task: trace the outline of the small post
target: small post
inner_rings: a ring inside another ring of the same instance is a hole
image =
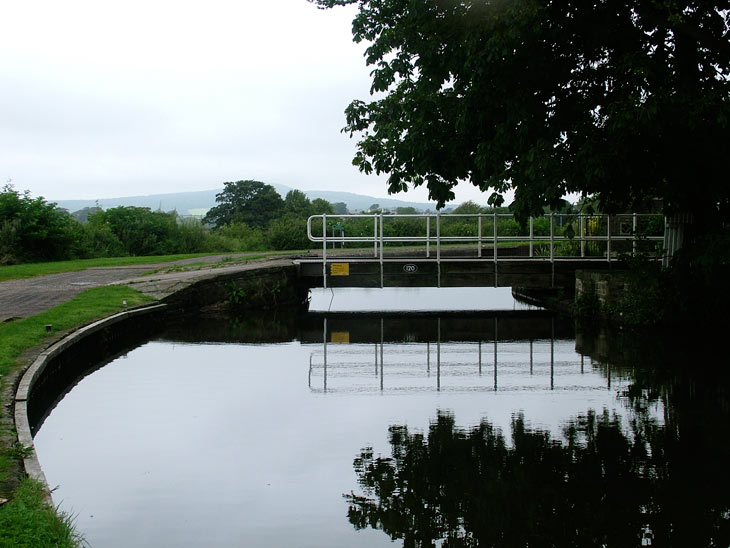
[[[530,258],[534,257],[533,247],[534,241],[534,227],[533,225],[534,217],[531,216],[529,219],[529,256]]]
[[[581,258],[585,257],[586,248],[585,231],[585,217],[581,214],[579,218],[580,245],[581,247]]]
[[[52,324],[46,324],[45,326],[45,330],[47,333],[51,333],[52,331]]]
[[[610,216],[607,215],[607,262],[611,263],[611,220]]]

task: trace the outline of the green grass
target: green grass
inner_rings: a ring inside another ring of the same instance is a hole
[[[76,327],[124,308],[122,302],[126,298],[129,308],[153,300],[152,298],[125,286],[103,286],[85,291],[73,299],[40,314],[21,320],[0,324],[0,375],[4,375],[14,366],[17,359],[23,351],[53,337],[55,333]],[[52,333],[46,333],[45,325],[52,325]]]
[[[78,547],[84,544],[83,538],[74,530],[72,517],[63,513],[59,513],[45,501],[45,488],[37,482],[29,479],[24,479],[14,493],[13,500],[0,507],[0,546],[4,547],[33,548],[56,547]]]
[[[20,367],[19,358],[26,349],[52,342],[61,332],[81,326],[124,309],[123,300],[131,307],[155,300],[126,286],[104,286],[82,292],[73,299],[40,314],[24,319],[0,325],[0,375],[4,376],[15,368]],[[45,502],[44,486],[25,478],[10,495],[10,502],[0,507],[0,547],[67,547],[83,545],[83,541],[73,530],[72,521],[68,515],[58,513]],[[8,476],[13,468],[13,461],[22,457],[22,448],[13,445],[0,448],[0,485],[11,483]],[[47,334],[45,326],[51,324],[52,331]],[[5,407],[0,400],[0,410]]]
[[[43,275],[77,271],[97,267],[110,267],[136,265],[154,264],[211,255],[210,253],[199,253],[195,254],[186,254],[159,256],[127,257],[88,259],[34,263],[0,266],[0,282],[11,279],[28,278]]]
[[[69,272],[80,271],[88,268],[103,267],[113,267],[167,263],[185,259],[201,257],[230,255],[213,263],[213,264],[252,260],[271,256],[292,255],[300,253],[306,253],[306,251],[274,251],[266,252],[246,253],[244,257],[238,252],[228,254],[224,253],[205,253],[134,257],[124,257],[75,260],[0,266],[0,282],[13,279],[31,278],[31,277]],[[194,263],[199,266],[212,264],[209,262],[202,261]],[[240,255],[234,258],[233,255]]]

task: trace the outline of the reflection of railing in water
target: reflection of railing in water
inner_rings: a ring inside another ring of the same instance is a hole
[[[312,391],[423,391],[427,390],[448,391],[467,391],[593,389],[610,389],[612,381],[610,371],[606,377],[599,374],[587,375],[586,357],[574,351],[574,341],[554,338],[518,341],[499,341],[499,319],[494,317],[494,338],[467,342],[441,341],[441,318],[437,318],[437,339],[432,342],[384,343],[383,318],[380,319],[381,341],[368,344],[345,344],[337,341],[336,333],[329,333],[332,339],[328,342],[327,318],[324,319],[322,351],[310,353],[308,384]],[[589,357],[589,365],[595,365]]]

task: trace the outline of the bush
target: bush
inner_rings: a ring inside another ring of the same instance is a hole
[[[66,211],[58,209],[54,203],[47,203],[43,197],[31,198],[29,190],[21,194],[7,184],[0,193],[0,260],[6,263],[29,261],[57,260],[71,258],[74,227],[77,223]]]
[[[232,223],[222,227],[214,234],[224,246],[234,248],[226,250],[235,251],[260,251],[266,249],[266,240],[263,232],[259,229],[254,229],[244,223]]]
[[[268,244],[268,248],[276,250],[287,250],[306,249],[310,248],[312,244],[309,240],[306,231],[307,222],[305,218],[300,218],[289,215],[287,215],[282,218],[272,221],[266,233],[266,239]]]

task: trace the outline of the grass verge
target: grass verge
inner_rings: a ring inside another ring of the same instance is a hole
[[[241,261],[253,260],[273,256],[290,255],[307,252],[301,251],[282,251],[239,253],[205,253],[152,256],[85,259],[0,266],[0,282],[15,279],[29,278],[38,276],[79,271],[90,268],[161,264],[201,257],[217,257],[211,261],[202,261],[195,263],[198,267],[212,264],[229,264]]]
[[[121,301],[126,300],[130,308],[154,299],[128,287],[115,285],[98,287],[82,292],[73,299],[40,314],[24,319],[8,323],[0,324],[0,375],[6,375],[23,351],[39,344],[45,340],[53,337],[55,333],[83,325],[97,318],[103,317],[124,308]],[[46,333],[45,325],[52,325],[52,332]]]
[[[24,479],[14,493],[13,500],[0,508],[0,546],[5,547],[32,548],[54,547],[65,548],[76,548],[84,545],[84,541],[80,534],[74,530],[73,517],[57,511],[51,506],[45,502],[45,487],[38,482],[28,479]]]
[[[47,262],[0,266],[0,281],[14,279],[27,278],[44,275],[78,271],[90,268],[124,266],[154,264],[206,256],[210,256],[210,253],[200,253],[196,254],[186,254],[159,256],[127,257],[87,259]]]
[[[99,318],[107,316],[124,309],[123,300],[127,301],[129,308],[155,300],[126,286],[104,286],[82,292],[73,299],[40,314],[21,320],[0,325],[0,383],[4,385],[6,376],[24,365],[20,360],[21,355],[28,349],[49,343],[57,338],[59,333],[79,327]],[[24,478],[11,493],[3,493],[4,489],[0,490],[0,498],[8,498],[9,502],[0,507],[0,547],[9,546],[15,547],[80,546],[83,540],[73,531],[72,522],[69,516],[59,513],[45,502],[44,486]],[[0,444],[0,487],[17,484],[9,475],[15,474],[17,460],[22,459],[24,448],[20,448],[10,440],[15,440],[6,416],[2,420],[4,432],[0,432],[0,440],[5,440],[5,444]],[[0,413],[6,413],[8,402],[0,401]],[[46,325],[52,325],[51,333],[46,332]],[[0,400],[5,391],[0,389]]]

